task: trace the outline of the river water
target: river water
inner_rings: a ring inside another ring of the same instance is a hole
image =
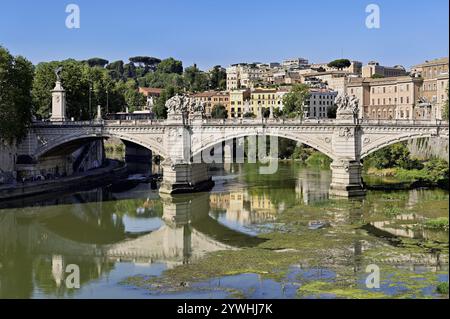
[[[0,298],[306,298],[440,298],[435,286],[448,280],[448,231],[425,228],[426,220],[449,216],[448,191],[438,190],[369,191],[363,200],[347,200],[328,198],[331,171],[309,168],[290,162],[279,164],[278,172],[273,175],[260,175],[256,165],[248,164],[235,165],[213,171],[215,186],[211,192],[186,196],[162,197],[147,184],[131,185],[127,189],[110,186],[68,194],[29,199],[18,203],[0,203]],[[366,284],[369,264],[380,269],[380,286],[373,288]],[[75,271],[73,267],[79,270],[80,287],[73,287]]]

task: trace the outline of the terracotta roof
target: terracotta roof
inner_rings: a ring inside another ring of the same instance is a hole
[[[145,94],[143,95],[156,94],[160,95],[163,89],[159,88],[141,87],[139,87],[139,92]]]
[[[223,96],[227,96],[229,95],[228,92],[218,91],[206,91],[202,92],[196,93],[191,96],[196,97],[206,97]]]

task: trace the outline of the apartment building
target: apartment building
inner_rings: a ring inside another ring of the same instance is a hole
[[[315,119],[326,118],[328,117],[328,109],[334,105],[335,99],[338,94],[338,92],[327,89],[310,89],[310,95],[309,100],[305,102],[305,106],[304,113],[305,118]]]
[[[230,96],[228,92],[224,91],[208,91],[204,92],[197,93],[192,95],[192,98],[198,102],[203,102],[205,107],[205,117],[211,117],[211,113],[214,107],[214,106],[223,105],[228,111],[230,104]]]
[[[376,75],[383,77],[396,77],[403,76],[407,74],[406,70],[403,66],[399,65],[397,65],[393,67],[381,66],[378,62],[374,61],[370,61],[368,64],[362,67],[362,77],[365,77],[370,78]]]
[[[246,111],[253,112],[253,109],[248,110],[244,109],[250,105],[250,90],[246,89],[241,89],[239,90],[231,90],[229,93],[229,100],[230,102],[227,109],[229,118],[242,118]]]
[[[419,74],[423,80],[420,96],[430,103],[432,104],[432,112],[434,117],[438,119],[442,119],[442,112],[443,106],[448,97],[446,91],[448,83],[449,71],[449,57],[436,59],[417,65],[412,68],[415,72]]]
[[[357,78],[351,79],[347,85],[347,94],[356,96],[359,100],[363,111],[360,117],[372,119],[417,119],[430,118],[431,114],[431,110],[423,110],[415,106],[419,98],[422,82],[421,78],[405,76],[393,77],[374,79],[368,78]]]
[[[263,111],[270,110],[271,114],[275,108],[283,108],[283,95],[289,92],[285,90],[270,89],[264,88],[260,89],[256,89],[251,91],[251,95],[250,102],[251,110],[255,115],[260,116],[263,114]]]
[[[311,67],[310,66],[309,62],[307,59],[303,58],[290,58],[292,59],[287,59],[282,62],[281,66],[286,69],[301,68],[303,69]]]

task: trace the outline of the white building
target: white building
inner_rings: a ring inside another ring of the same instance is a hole
[[[325,89],[310,89],[310,96],[309,100],[305,104],[305,118],[313,119],[328,118],[328,109],[333,106],[334,106],[334,102],[338,92]]]

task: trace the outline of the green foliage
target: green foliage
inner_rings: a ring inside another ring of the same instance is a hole
[[[168,58],[161,61],[158,65],[156,71],[160,73],[173,73],[181,75],[183,72],[183,66],[181,61],[176,60],[172,58]]]
[[[179,88],[184,88],[184,81],[183,76],[176,73],[163,73],[158,71],[151,73],[147,73],[145,76],[138,79],[139,86],[143,87],[164,88],[171,86]]]
[[[89,59],[85,62],[91,67],[99,67],[104,68],[109,62],[110,61],[100,58],[92,58],[90,59]]]
[[[211,89],[220,90],[225,90],[226,88],[226,71],[223,70],[220,65],[217,65],[211,70],[210,75],[210,87]]]
[[[317,151],[314,151],[307,159],[305,162],[308,166],[312,167],[329,168],[332,161],[331,159],[324,154]]]
[[[60,62],[56,61],[52,62],[41,63],[37,65],[34,78],[32,92],[34,111],[38,118],[49,118],[51,110],[51,90],[53,89],[56,78],[54,71],[59,65],[63,67],[61,76],[63,85],[66,91],[67,107],[67,117],[73,117],[77,120],[82,120],[91,119],[95,114],[97,105],[101,105],[105,111],[108,99],[108,111],[113,112],[124,111],[126,105],[135,108],[145,104],[145,99],[142,94],[138,94],[135,82],[132,80],[126,83],[122,81],[111,78],[110,64],[106,69],[96,67],[92,68],[86,64],[75,60],[66,60]],[[120,68],[122,63],[115,61],[115,67]],[[89,108],[89,95],[91,95],[91,108]]]
[[[129,112],[133,112],[137,110],[140,110],[142,106],[144,106],[146,102],[146,98],[143,94],[138,92],[138,88],[137,85],[134,80],[128,80],[123,86],[123,92],[126,104],[129,108]]]
[[[297,142],[293,140],[284,138],[279,138],[278,141],[278,152],[279,158],[287,159],[292,157],[296,149]]]
[[[215,119],[226,119],[228,116],[228,112],[225,106],[221,105],[222,104],[218,104],[214,106],[211,111],[211,117]]]
[[[351,64],[350,60],[346,59],[338,59],[333,61],[332,60],[329,64],[328,62],[328,67],[332,67],[341,70],[350,66]]]
[[[327,108],[327,117],[333,119],[335,119],[337,115],[337,107],[338,106],[334,105]]]
[[[32,99],[30,95],[33,78],[33,67],[31,63],[21,56],[13,57],[7,50],[0,46],[0,140],[4,140],[10,143],[14,140],[21,140],[26,134],[26,128],[31,120]]]
[[[193,92],[204,91],[209,89],[209,80],[208,75],[203,72],[194,64],[194,65],[189,67],[185,69],[184,74],[185,88],[190,91]]]
[[[274,108],[273,109],[273,114],[275,118],[279,118],[282,117],[283,113],[284,112],[280,109],[282,108],[276,107]]]
[[[410,159],[410,153],[405,143],[397,143],[390,146],[382,148],[382,149],[375,152],[367,157],[364,162],[366,167],[375,167],[379,169],[390,168],[396,167],[406,169],[420,169],[423,167],[419,161],[414,159]]]
[[[433,159],[426,162],[423,169],[426,172],[427,180],[439,185],[448,187],[449,179],[449,164],[447,161],[440,159]]]
[[[162,61],[158,58],[146,56],[137,56],[135,57],[131,57],[130,56],[129,61],[135,64],[138,64],[141,69],[143,70],[141,75],[144,75],[151,70],[154,71],[159,63]]]
[[[437,230],[441,230],[448,231],[449,229],[449,221],[448,217],[440,217],[442,218],[430,219],[426,221],[425,220],[424,226],[425,228]]]
[[[313,149],[303,144],[297,145],[293,153],[292,158],[296,160],[300,160],[301,162],[305,162],[308,158],[314,151]]]
[[[373,79],[384,78],[385,76],[378,74],[374,74],[370,77]]]
[[[447,295],[449,294],[449,283],[447,282],[442,282],[438,284],[436,288],[436,292],[440,294]]]
[[[285,94],[283,98],[283,103],[284,107],[283,110],[283,114],[289,117],[298,117],[303,118],[303,107],[306,101],[310,95],[308,86],[304,84],[296,84],[289,93]]]

